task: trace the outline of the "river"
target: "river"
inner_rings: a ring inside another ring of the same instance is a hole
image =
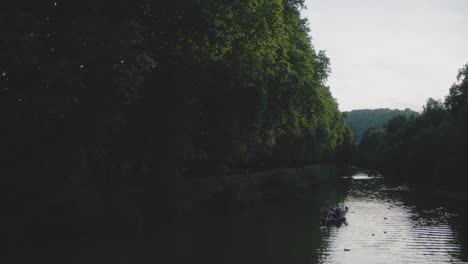
[[[381,178],[372,178],[362,173],[356,173],[352,181],[338,178],[322,180],[306,199],[253,206],[222,215],[208,215],[204,214],[161,227],[143,239],[117,241],[113,240],[86,242],[64,242],[50,250],[44,250],[45,246],[30,256],[41,263],[187,263],[219,264],[224,263],[292,263],[442,263],[462,263],[468,261],[468,231],[466,227],[468,216],[465,203],[433,197],[429,191],[414,191],[406,185],[388,184]],[[332,203],[350,207],[346,220],[343,224],[323,226],[320,220],[320,208],[326,199],[331,199]]]
[[[462,202],[444,200],[439,197],[432,197],[430,192],[424,191],[413,191],[407,186],[395,185],[389,186],[384,184],[382,179],[370,178],[366,175],[354,175],[354,181],[349,193],[343,203],[351,208],[346,220],[347,224],[340,227],[331,227],[322,233],[323,243],[318,249],[318,263],[458,263],[467,261],[467,232],[466,227],[467,213],[462,209],[467,208]]]

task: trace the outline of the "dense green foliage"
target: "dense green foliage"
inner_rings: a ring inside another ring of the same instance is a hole
[[[315,50],[308,35],[307,21],[300,18],[301,0],[197,1],[143,1],[101,1],[38,1],[24,6],[15,0],[4,3],[0,15],[0,24],[2,28],[0,70],[0,116],[3,124],[0,134],[0,169],[4,179],[3,185],[12,205],[27,204],[36,216],[54,214],[56,206],[70,209],[88,207],[106,199],[107,195],[123,188],[129,191],[143,187],[148,199],[158,200],[171,207],[178,194],[180,171],[196,171],[204,175],[224,175],[226,169],[273,164],[284,166],[338,160],[344,163],[348,159],[353,143],[352,135],[325,82],[329,73],[329,61],[324,52]]]
[[[404,115],[402,116],[410,117],[419,115],[420,114],[409,109],[402,110],[394,109],[362,109],[360,110],[353,110],[348,113],[348,117],[346,120],[347,125],[351,128],[356,142],[359,142],[362,138],[367,130],[371,128],[378,129],[384,128],[388,121],[393,118],[397,116]]]
[[[466,189],[466,166],[468,162],[468,64],[459,71],[456,83],[451,87],[449,93],[444,102],[432,99],[428,99],[423,111],[420,116],[410,118],[403,116],[396,117],[389,121],[385,130],[369,129],[364,135],[359,146],[360,161],[363,166],[380,170],[390,176],[395,176],[403,178],[415,183],[434,184],[440,187],[447,188]]]

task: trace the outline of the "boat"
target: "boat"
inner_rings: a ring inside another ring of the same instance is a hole
[[[335,222],[344,220],[349,209],[350,208],[346,207],[344,208],[340,208],[335,209],[336,212],[338,210],[336,209],[340,209],[338,211],[340,212],[339,215],[334,216],[330,217],[322,217],[322,221],[327,222]]]

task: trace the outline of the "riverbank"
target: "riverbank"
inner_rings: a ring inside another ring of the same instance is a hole
[[[189,214],[194,211],[194,208],[204,208],[218,210],[226,210],[233,207],[246,206],[271,201],[297,198],[309,193],[312,186],[320,183],[320,181],[332,177],[337,174],[337,168],[333,165],[312,165],[298,168],[279,168],[251,173],[247,172],[240,174],[228,174],[219,178],[182,178],[184,194],[183,201],[183,210],[184,214]]]
[[[452,184],[449,182],[438,182],[429,180],[427,181],[409,181],[407,178],[400,175],[387,175],[378,171],[370,169],[363,169],[364,172],[370,176],[383,176],[385,180],[394,183],[405,183],[410,185],[412,191],[416,191],[427,192],[431,196],[442,199],[448,199],[458,201],[464,201],[468,202],[468,191],[466,187],[458,185]]]
[[[8,237],[19,242],[37,238],[46,237],[59,239],[68,237],[81,238],[138,237],[151,232],[159,225],[176,220],[161,207],[166,201],[162,200],[158,192],[152,191],[151,186],[124,184],[119,188],[113,188],[111,192],[100,192],[95,194],[94,199],[85,202],[79,201],[74,203],[52,204],[40,203],[37,210],[30,209],[33,205],[28,205],[28,209],[24,215],[13,214],[7,216],[8,227],[5,231]],[[314,189],[335,176],[338,170],[334,165],[313,165],[299,168],[279,168],[251,173],[226,174],[221,177],[196,177],[192,175],[181,175],[177,196],[177,218],[189,218],[210,215],[227,215],[241,211],[245,208],[269,203],[274,204],[280,202],[296,200],[309,194],[314,193]]]

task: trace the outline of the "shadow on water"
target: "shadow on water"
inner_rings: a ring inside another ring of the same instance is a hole
[[[41,263],[187,263],[191,262],[204,263],[314,263],[318,258],[316,249],[323,243],[320,216],[320,209],[326,199],[331,199],[333,203],[342,203],[351,185],[328,175],[324,177],[318,177],[314,186],[305,196],[299,199],[270,202],[247,207],[221,214],[202,212],[189,218],[181,219],[176,222],[162,224],[152,229],[151,233],[146,233],[144,238],[131,240],[126,239],[67,241],[42,241],[29,243],[28,254],[16,254],[18,258]]]
[[[69,241],[37,243],[28,257],[36,262],[53,263],[215,263],[398,263],[404,262],[425,263],[432,262],[437,263],[467,261],[466,239],[468,235],[464,225],[468,219],[464,209],[467,205],[433,198],[426,192],[412,191],[408,186],[384,182],[382,178],[371,178],[358,173],[353,180],[337,178],[323,178],[318,181],[307,197],[299,200],[270,203],[248,207],[222,215],[202,213],[197,216],[161,225],[144,239],[129,240]],[[334,204],[350,206],[350,210],[345,221],[322,227],[320,209],[327,198]]]

